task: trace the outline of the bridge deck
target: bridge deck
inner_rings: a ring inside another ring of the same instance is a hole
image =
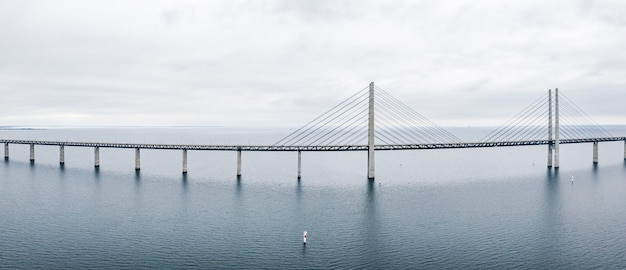
[[[18,140],[0,139],[0,143],[17,144],[27,144],[57,146],[90,147],[111,148],[129,148],[152,149],[187,150],[229,151],[365,151],[368,149],[367,145],[334,145],[312,146],[275,146],[253,145],[199,145],[177,144],[156,144],[134,143],[117,143],[83,142],[51,141],[29,140]],[[534,141],[512,141],[490,142],[444,143],[422,144],[384,145],[376,145],[375,150],[404,150],[437,149],[474,148],[497,147],[520,146],[545,145],[549,144],[550,140],[538,140]],[[618,141],[626,141],[626,137],[604,137],[602,138],[566,139],[560,140],[560,144]]]

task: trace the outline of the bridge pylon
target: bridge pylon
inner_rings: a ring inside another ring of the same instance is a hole
[[[559,107],[558,88],[556,88],[554,98],[554,110],[553,110],[552,95],[552,91],[553,90],[549,89],[548,94],[548,144],[548,162],[547,166],[550,168],[554,167],[555,169],[559,169],[559,140],[560,134],[559,111]],[[554,111],[554,120],[553,117],[553,113]],[[552,127],[554,122],[554,128]]]
[[[374,82],[371,82],[369,86],[369,101],[368,116],[369,114],[368,123],[368,179],[375,179],[375,131],[374,96],[375,91],[374,88]]]
[[[555,91],[555,128],[554,149],[554,161],[553,168],[558,169],[560,165],[559,166],[559,162],[560,134],[560,129],[559,114],[560,110],[559,109],[559,101],[558,88],[556,88]]]

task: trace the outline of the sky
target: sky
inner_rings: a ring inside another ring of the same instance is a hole
[[[626,124],[626,1],[580,1],[572,0],[542,1],[431,1],[308,0],[142,1],[58,1],[0,0],[0,126],[170,126],[295,127],[303,125],[372,82],[440,126],[480,126],[501,124],[551,89],[558,88],[599,124]]]

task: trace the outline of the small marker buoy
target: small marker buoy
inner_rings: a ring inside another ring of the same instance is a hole
[[[571,181],[573,184],[574,180],[574,176],[571,176]]]
[[[303,245],[306,245],[307,239],[307,231],[304,231],[303,234]]]

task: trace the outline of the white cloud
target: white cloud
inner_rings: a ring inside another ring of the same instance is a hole
[[[0,125],[90,125],[94,123],[128,125],[301,125],[373,81],[437,123],[461,125],[496,124],[520,110],[549,88],[559,87],[599,122],[624,123],[626,116],[621,111],[626,83],[626,57],[623,53],[626,4],[619,1],[525,1],[521,2],[481,1],[469,3],[464,1],[276,1],[4,1],[0,16],[0,93],[3,103],[0,113]]]

